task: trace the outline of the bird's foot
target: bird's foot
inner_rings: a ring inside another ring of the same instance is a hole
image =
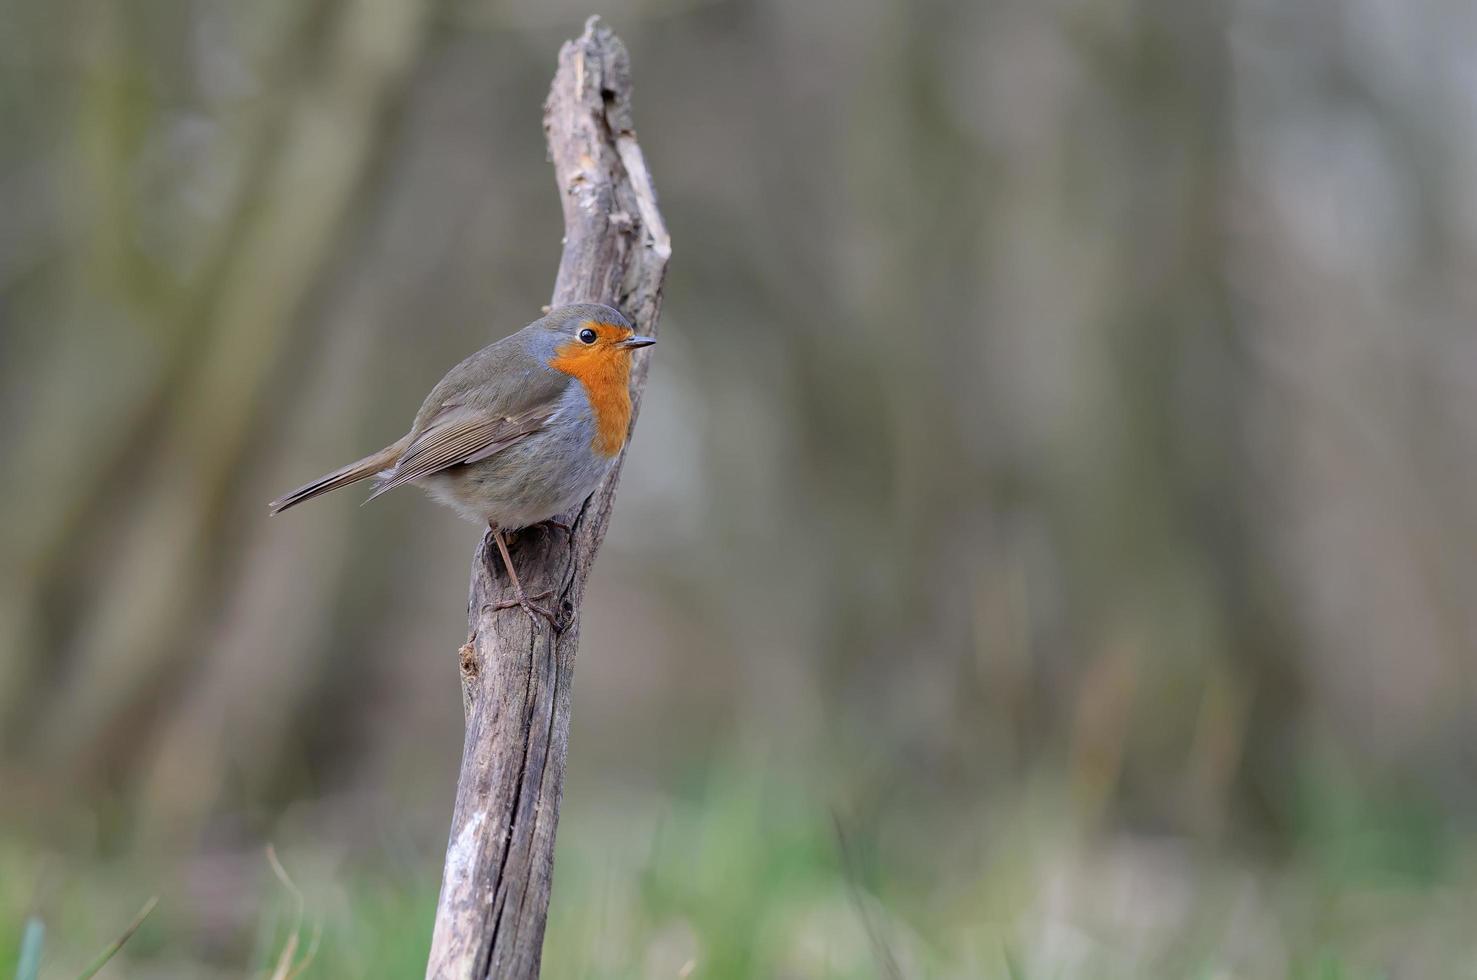
[[[504,600],[492,605],[492,609],[496,611],[517,607],[522,609],[536,625],[539,617],[546,619],[556,634],[564,631],[566,625],[558,614],[547,608],[536,604],[538,600],[550,599],[554,593],[550,591],[544,591],[529,597],[520,587],[512,599]]]

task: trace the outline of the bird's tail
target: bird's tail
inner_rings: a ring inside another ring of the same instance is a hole
[[[316,479],[276,499],[269,504],[270,513],[275,515],[304,501],[375,475],[394,466],[404,448],[402,440],[362,459],[348,464]]]

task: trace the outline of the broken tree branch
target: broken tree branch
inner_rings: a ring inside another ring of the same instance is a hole
[[[517,608],[494,609],[507,596],[500,582],[500,561],[489,535],[474,555],[469,612],[470,637],[459,657],[467,731],[427,975],[438,980],[532,978],[538,975],[553,866],[553,853],[569,734],[572,673],[580,629],[578,612],[591,566],[606,530],[621,467],[619,460],[606,480],[576,513],[559,518],[569,531],[543,525],[520,534],[511,543],[514,562],[529,593],[553,592],[552,603],[571,625],[561,634]],[[617,306],[643,334],[655,335],[670,244],[632,123],[629,58],[623,43],[593,16],[581,37],[563,45],[543,117],[547,143],[563,205],[566,238],[551,304],[591,301]],[[631,383],[633,407],[638,407],[650,358],[637,359]]]

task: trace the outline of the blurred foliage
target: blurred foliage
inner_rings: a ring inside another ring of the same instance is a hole
[[[557,976],[787,976],[879,976],[879,935],[906,976],[1445,976],[1469,962],[1477,630],[1477,106],[1471,5],[1434,0],[619,0],[602,11],[633,51],[637,118],[675,243],[663,334],[614,521],[586,606],[548,974]],[[263,503],[285,488],[393,439],[448,365],[535,316],[553,280],[561,222],[538,125],[555,51],[590,11],[562,0],[0,1],[0,723],[0,970],[13,961],[30,911],[46,923],[45,977],[81,969],[150,893],[162,904],[104,975],[236,975],[276,963],[291,921],[260,849],[275,840],[324,935],[309,976],[414,975],[424,955],[461,739],[456,672],[472,528],[407,491],[360,510],[353,493],[268,522]]]
[[[1091,838],[1071,819],[1070,788],[1043,777],[1002,805],[970,811],[972,832],[954,842],[962,853],[946,875],[915,887],[894,879],[882,842],[852,825],[853,861],[844,859],[831,820],[800,781],[756,760],[719,759],[697,779],[677,779],[669,790],[634,793],[620,786],[573,794],[560,853],[545,958],[549,977],[887,977],[889,960],[902,976],[1154,978],[1468,976],[1476,949],[1467,924],[1477,851],[1451,846],[1437,875],[1411,852],[1427,846],[1422,828],[1385,826],[1386,816],[1320,793],[1325,806],[1342,808],[1336,829],[1319,828],[1318,853],[1351,855],[1378,837],[1386,844],[1354,860],[1300,862],[1275,872],[1256,871],[1172,837]],[[423,969],[436,895],[435,852],[385,866],[382,854],[323,861],[321,840],[309,834],[283,851],[283,860],[306,897],[302,921],[294,898],[273,875],[261,850],[197,858],[154,883],[173,896],[119,956],[118,975],[214,977],[269,974],[294,930],[302,950],[321,932],[307,976],[414,976]],[[138,871],[157,876],[159,864],[135,858],[37,870],[34,856],[12,847],[0,859],[4,880],[50,880],[47,975],[65,976],[117,928],[141,884]],[[12,962],[26,898],[8,889],[0,902],[0,963]]]

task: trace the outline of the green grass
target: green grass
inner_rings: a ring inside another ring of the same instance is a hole
[[[1417,808],[1324,799],[1310,807],[1303,840],[1292,859],[1274,870],[1187,841],[1105,834],[1072,825],[1068,795],[1049,784],[941,821],[908,819],[905,801],[870,824],[843,818],[847,847],[839,846],[834,813],[805,786],[750,767],[723,767],[686,793],[656,796],[575,786],[567,800],[545,953],[545,977],[590,980],[640,977],[750,978],[1000,977],[1002,980],[1392,980],[1403,976],[1477,978],[1477,931],[1471,929],[1477,868],[1464,841],[1443,835]],[[135,858],[106,862],[44,860],[16,840],[0,844],[0,978],[14,970],[28,916],[34,911],[46,925],[40,978],[74,977],[124,926],[144,895],[160,892],[160,908],[99,977],[267,977],[296,926],[301,962],[316,929],[322,938],[304,975],[310,978],[417,977],[424,970],[438,882],[435,857],[323,855],[307,841],[283,848],[282,859],[303,894],[302,921],[293,896],[272,874],[264,856],[201,859],[191,870]],[[211,882],[211,859],[231,886]]]

